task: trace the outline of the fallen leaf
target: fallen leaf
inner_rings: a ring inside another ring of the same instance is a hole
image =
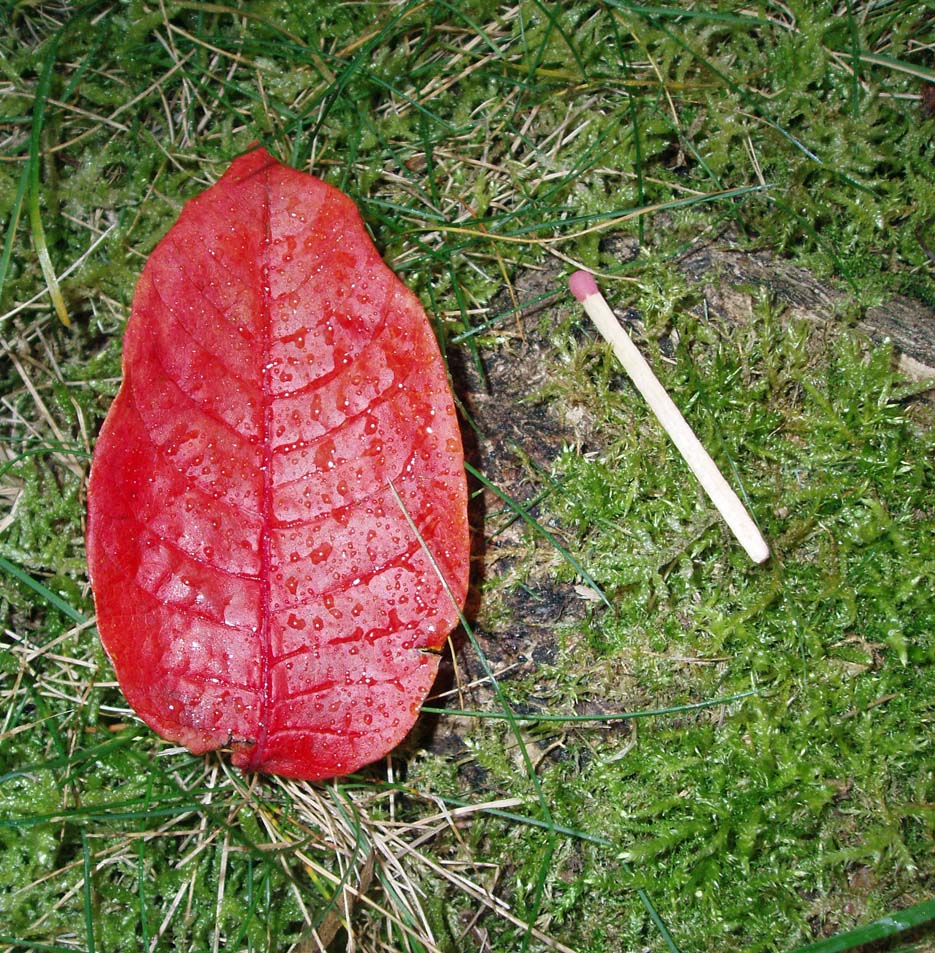
[[[240,768],[310,779],[346,774],[390,752],[409,731],[438,670],[438,652],[456,621],[466,590],[469,554],[463,452],[445,367],[420,302],[381,261],[351,200],[339,191],[256,150],[238,158],[218,183],[191,201],[149,258],[137,287],[124,343],[123,382],[96,444],[89,486],[87,551],[101,637],[129,703],[156,732],[199,753],[227,745]]]

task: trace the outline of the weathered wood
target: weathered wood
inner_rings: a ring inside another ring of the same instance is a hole
[[[701,283],[709,308],[727,320],[744,321],[758,289],[765,289],[789,309],[790,318],[823,323],[844,319],[849,311],[855,311],[852,297],[847,291],[820,281],[806,269],[777,257],[768,251],[749,251],[739,248],[724,240],[692,250],[678,261],[679,270],[691,281]],[[900,358],[900,370],[913,379],[922,380],[935,375],[935,311],[918,301],[897,294],[881,305],[869,308],[857,319],[856,326],[875,341],[891,340]]]

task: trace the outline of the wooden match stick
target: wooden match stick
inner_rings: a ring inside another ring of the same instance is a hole
[[[613,350],[636,387],[645,399],[737,539],[754,562],[761,563],[769,557],[769,548],[743,504],[725,479],[635,345],[618,321],[598,288],[593,275],[584,271],[577,271],[570,278],[569,287]]]

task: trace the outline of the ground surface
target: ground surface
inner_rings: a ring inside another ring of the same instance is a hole
[[[935,367],[933,13],[926,3],[657,4],[394,0],[375,4],[266,0],[257,4],[95,2],[0,5],[0,616],[0,949],[46,951],[527,951],[731,950],[854,949],[885,934],[924,950],[935,897],[935,436],[931,374]],[[316,786],[236,773],[225,753],[199,758],[161,741],[128,710],[97,637],[84,557],[84,493],[91,450],[120,375],[119,350],[136,280],[149,252],[191,199],[255,141],[352,196],[385,259],[422,299],[446,353],[462,416],[473,491],[474,588],[437,690],[406,745],[362,775]],[[570,272],[587,266],[765,532],[774,558],[754,568],[729,535],[565,287]]]

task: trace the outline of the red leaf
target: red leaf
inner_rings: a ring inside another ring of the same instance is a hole
[[[459,615],[438,574],[442,574],[460,605],[467,589],[468,549],[463,453],[445,369],[424,312],[416,299],[381,261],[350,198],[313,177],[285,167],[259,149],[237,159],[219,182],[191,202],[148,260],[136,290],[124,346],[124,380],[97,442],[90,479],[87,548],[100,634],[128,701],[154,730],[198,753],[231,744],[234,763],[243,768],[312,779],[347,773],[384,755],[405,737],[437,672],[439,650]]]

